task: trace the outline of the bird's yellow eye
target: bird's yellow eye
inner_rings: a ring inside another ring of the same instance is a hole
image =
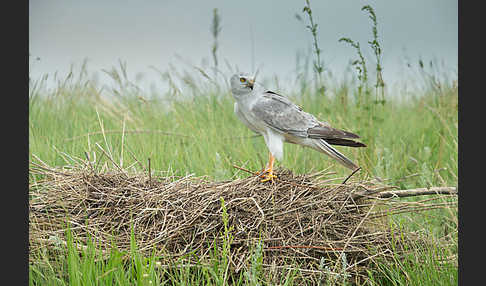
[[[247,82],[246,81],[246,79],[244,78],[240,78],[240,82],[243,83]]]

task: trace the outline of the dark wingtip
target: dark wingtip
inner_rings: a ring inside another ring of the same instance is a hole
[[[360,136],[356,134],[352,133],[351,132],[342,130],[346,135],[348,138],[360,138]]]
[[[352,147],[367,147],[364,143],[358,142],[353,140],[347,139],[327,138],[329,139],[322,139],[324,140],[328,143],[332,145],[336,145]]]

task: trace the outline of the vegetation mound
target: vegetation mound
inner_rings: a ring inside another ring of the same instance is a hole
[[[230,273],[237,273],[243,269],[247,272],[254,258],[262,259],[262,264],[271,274],[290,269],[297,262],[302,273],[317,277],[321,275],[351,275],[355,280],[365,276],[367,267],[377,259],[390,259],[407,249],[406,242],[427,243],[418,236],[392,227],[383,218],[395,212],[417,211],[441,207],[458,203],[454,199],[444,203],[429,198],[421,203],[396,200],[401,191],[377,182],[350,180],[344,183],[333,183],[326,173],[295,175],[290,170],[276,169],[277,181],[263,183],[256,174],[242,179],[214,182],[202,177],[152,176],[146,173],[131,174],[121,169],[116,172],[96,172],[88,163],[83,167],[53,168],[43,164],[31,162],[30,172],[41,178],[31,183],[29,205],[29,231],[30,253],[40,247],[51,248],[66,241],[67,228],[81,247],[90,240],[106,251],[115,245],[120,250],[130,250],[132,237],[136,238],[138,250],[149,255],[154,253],[164,258],[168,266],[170,259],[183,259],[190,264],[210,262],[214,250],[218,249],[227,254]],[[454,193],[456,189],[442,190],[436,192]]]

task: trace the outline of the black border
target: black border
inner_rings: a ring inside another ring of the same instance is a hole
[[[28,243],[29,239],[28,192],[28,154],[29,142],[28,116],[29,108],[28,102],[29,47],[28,43],[29,29],[29,1],[13,1],[4,4],[1,10],[2,41],[1,48],[2,64],[0,69],[2,73],[2,91],[3,103],[1,115],[1,120],[3,128],[2,135],[2,154],[4,182],[2,193],[2,200],[3,204],[1,216],[3,220],[2,228],[3,264],[3,274],[2,281],[8,281],[1,284],[28,285],[29,275],[28,259],[29,253]],[[13,283],[8,283],[10,279]]]

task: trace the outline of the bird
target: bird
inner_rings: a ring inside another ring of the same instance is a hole
[[[272,181],[278,178],[274,173],[274,159],[283,160],[283,154],[284,142],[295,144],[314,149],[331,157],[344,166],[356,172],[360,167],[330,145],[337,145],[353,147],[367,147],[364,143],[355,140],[361,137],[353,133],[332,127],[328,122],[320,121],[313,115],[304,111],[301,107],[295,104],[285,97],[277,93],[263,88],[260,84],[256,84],[255,80],[256,76],[252,77],[247,73],[242,72],[234,74],[230,79],[231,93],[235,100],[234,107],[234,114],[252,131],[263,136],[265,142],[269,152],[268,164],[259,173],[263,182]]]

